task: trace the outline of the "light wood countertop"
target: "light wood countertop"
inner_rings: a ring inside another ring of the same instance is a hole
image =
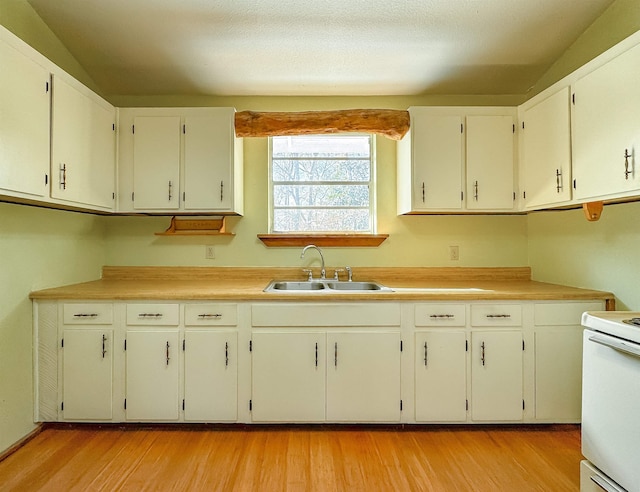
[[[317,292],[313,293],[295,292],[263,292],[272,279],[299,280],[303,279],[299,268],[239,268],[177,267],[103,267],[103,279],[32,292],[29,298],[57,300],[177,300],[291,301],[330,302],[339,301],[439,301],[462,300],[466,301],[487,300],[605,300],[610,311],[616,306],[613,293],[531,281],[529,268],[378,268],[354,267],[354,280],[372,280],[391,288],[394,292]],[[333,267],[328,267],[328,274],[333,272]]]

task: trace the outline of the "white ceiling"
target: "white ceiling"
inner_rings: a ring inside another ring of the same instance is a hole
[[[74,56],[106,95],[202,94],[207,95],[405,95],[428,94],[524,94],[546,70],[614,0],[27,0]]]

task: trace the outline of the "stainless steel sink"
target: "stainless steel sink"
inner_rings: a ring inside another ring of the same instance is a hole
[[[393,290],[376,282],[369,281],[365,282],[363,281],[351,282],[347,281],[327,280],[297,281],[273,280],[264,290],[264,292],[290,292],[327,293],[340,291],[357,292],[370,292],[391,291]]]

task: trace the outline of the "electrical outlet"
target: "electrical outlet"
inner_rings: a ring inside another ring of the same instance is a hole
[[[215,259],[215,251],[214,246],[210,245],[207,245],[205,251],[205,258],[208,259]]]
[[[449,247],[450,256],[450,260],[457,261],[459,260],[459,246],[455,245]]]

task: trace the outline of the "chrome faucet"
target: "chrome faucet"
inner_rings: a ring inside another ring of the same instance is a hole
[[[321,249],[315,245],[311,244],[304,247],[300,256],[300,258],[304,258],[304,256],[307,250],[312,248],[317,250],[320,256],[321,260],[321,279],[326,279],[326,275],[324,258]]]

